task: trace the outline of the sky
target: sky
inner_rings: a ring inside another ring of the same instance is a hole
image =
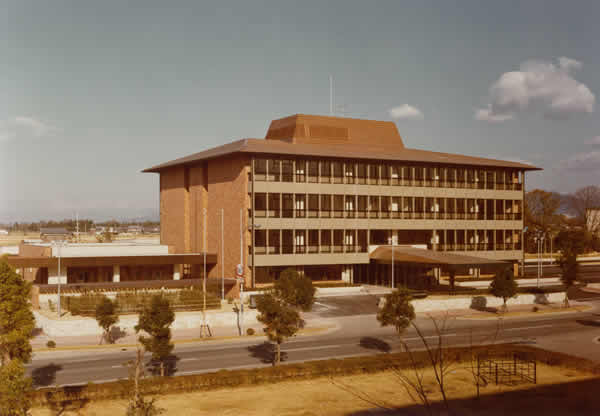
[[[527,189],[540,188],[563,193],[600,182],[600,120],[597,101],[600,90],[600,1],[354,1],[228,1],[84,1],[0,1],[0,168],[0,222],[89,217],[96,219],[158,218],[158,174],[140,173],[144,168],[242,138],[263,138],[271,120],[298,113],[329,114],[329,75],[333,76],[336,115],[394,121],[407,147],[527,162],[545,170],[527,174]]]

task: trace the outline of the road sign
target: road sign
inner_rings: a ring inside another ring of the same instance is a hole
[[[236,267],[236,276],[239,278],[243,277],[244,273],[244,268],[242,264],[238,264]]]

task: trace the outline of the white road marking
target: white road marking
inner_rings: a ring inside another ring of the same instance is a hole
[[[339,348],[344,346],[346,345],[341,345],[337,344],[339,345],[326,345],[324,346],[306,347],[291,349],[287,349],[281,351],[285,352],[302,351],[317,350],[335,348]]]
[[[403,338],[404,341],[421,340],[421,338],[421,337],[411,337],[413,338]],[[454,333],[450,334],[442,334],[442,337],[447,337],[458,336],[458,334]],[[431,336],[426,336],[422,337],[423,338],[425,339],[434,338],[438,338],[438,335],[429,335]]]
[[[512,331],[530,329],[536,329],[548,327],[552,327],[554,325],[542,325],[538,326],[521,327],[515,328],[509,328],[503,329],[506,331]]]

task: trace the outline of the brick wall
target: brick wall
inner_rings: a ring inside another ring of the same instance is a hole
[[[183,167],[174,167],[161,172],[160,177],[160,214],[161,232],[160,236],[161,244],[173,246],[176,253],[184,253],[186,248],[184,236],[185,234],[185,212],[186,208],[187,192],[185,188],[185,172]]]
[[[209,277],[221,277],[223,265],[225,272],[225,277],[234,277],[235,267],[240,261],[240,208],[243,214],[243,262],[246,267],[245,276],[247,285],[251,284],[251,274],[248,265],[248,247],[250,243],[250,234],[248,230],[248,209],[250,205],[250,199],[248,195],[248,170],[250,163],[250,157],[243,155],[233,155],[217,159],[208,162],[208,231],[208,250],[212,253],[217,253],[218,263],[209,273]],[[224,238],[225,242],[224,265],[221,253],[221,209],[224,209]]]

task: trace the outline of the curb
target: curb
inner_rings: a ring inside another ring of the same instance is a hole
[[[139,344],[119,344],[97,345],[85,345],[80,345],[62,346],[54,348],[40,347],[33,347],[33,352],[47,352],[70,351],[101,350],[118,350],[128,348],[135,348]],[[175,345],[181,344],[204,343],[209,343],[224,342],[228,343],[243,342],[249,339],[266,339],[266,336],[261,334],[247,335],[241,336],[237,335],[205,338],[195,338],[171,341]],[[314,327],[299,330],[296,336],[305,336],[318,335],[332,332],[338,328],[338,325],[326,325],[328,326]]]

